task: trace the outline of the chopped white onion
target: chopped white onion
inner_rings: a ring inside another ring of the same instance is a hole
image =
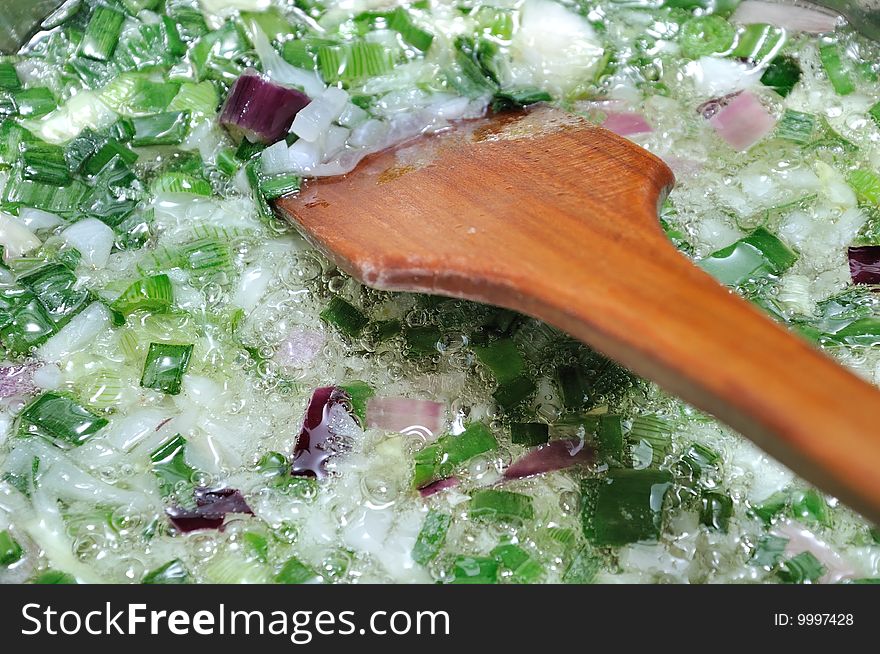
[[[390,128],[387,122],[373,118],[368,120],[354,128],[349,139],[349,144],[354,147],[361,148],[368,148],[385,141]]]
[[[50,363],[42,366],[36,369],[33,374],[33,382],[36,387],[48,390],[56,389],[61,386],[62,376],[61,371],[57,365]]]
[[[345,146],[348,138],[351,132],[348,128],[342,127],[338,125],[331,125],[324,136],[322,151],[322,162],[326,162],[334,155],[340,152]]]
[[[39,348],[38,355],[40,359],[50,362],[56,362],[88,347],[96,337],[110,326],[110,313],[106,306],[99,302],[94,302],[76,316],[66,325]]]
[[[16,218],[7,214],[0,212],[0,244],[4,249],[4,260],[9,261],[15,259],[39,247],[42,243],[35,235]]]
[[[745,24],[753,24],[757,23],[768,24],[798,32],[817,33],[832,32],[842,21],[840,15],[818,8],[812,8],[759,0],[744,0],[737,7],[731,16],[730,21]]]
[[[311,142],[317,141],[320,137],[341,114],[349,99],[348,93],[336,87],[330,87],[298,113],[294,119],[290,131],[301,138]]]
[[[318,331],[299,326],[295,326],[279,346],[274,358],[282,367],[296,369],[303,369],[314,361],[320,353],[325,343],[326,339],[323,333]]]
[[[28,207],[24,207],[19,210],[19,219],[22,224],[30,230],[34,231],[42,229],[50,229],[62,225],[65,221],[55,214],[38,209]]]
[[[83,261],[89,265],[98,268],[106,267],[115,239],[115,235],[112,229],[101,221],[95,218],[86,218],[75,223],[63,231],[62,236],[68,245],[75,248],[81,253]]]
[[[735,60],[715,57],[703,57],[684,66],[684,72],[691,78],[698,93],[706,97],[712,98],[725,95],[746,89],[756,84],[763,73],[763,68]]]
[[[369,116],[368,112],[353,103],[348,102],[336,122],[345,127],[353,128],[367,120]]]
[[[293,171],[294,169],[288,152],[289,148],[285,140],[280,140],[263,150],[261,154],[261,167],[263,172],[268,175],[273,175]]]

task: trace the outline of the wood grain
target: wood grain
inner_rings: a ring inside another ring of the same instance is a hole
[[[298,196],[281,200],[280,207],[307,237],[347,271],[369,285],[385,289],[425,292],[475,300],[521,311],[556,326],[730,425],[807,479],[877,522],[880,517],[880,392],[774,322],[694,266],[670,244],[658,225],[657,209],[674,179],[662,161],[615,134],[547,108],[540,108],[525,115],[474,121],[394,151],[374,155],[349,176],[311,181]]]

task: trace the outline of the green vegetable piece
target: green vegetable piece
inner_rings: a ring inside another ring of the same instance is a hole
[[[68,267],[60,262],[43,266],[19,278],[19,284],[33,292],[44,306],[54,321],[62,323],[83,309],[90,300],[90,293],[85,289],[77,289],[77,278]]]
[[[64,155],[64,151],[61,147],[40,142],[25,143],[21,151],[22,172],[23,178],[57,186],[64,186],[71,182],[70,172]]]
[[[756,506],[752,507],[753,512],[766,523],[770,523],[773,518],[783,512],[788,506],[790,499],[790,494],[781,491],[774,493],[760,504]]]
[[[404,7],[399,7],[387,14],[387,28],[398,32],[406,43],[411,46],[422,52],[426,52],[430,47],[433,41],[434,36],[429,32],[419,27],[414,23],[410,14]]]
[[[360,335],[368,323],[368,319],[361,311],[339,296],[334,296],[330,301],[328,305],[320,314],[320,318],[326,322],[334,326],[345,335],[354,338]]]
[[[599,562],[591,546],[585,545],[579,549],[571,563],[563,575],[563,582],[567,584],[590,584],[594,582],[600,567]]]
[[[497,340],[483,347],[473,347],[474,352],[479,360],[490,370],[499,383],[509,382],[521,376],[525,369],[525,361],[512,339],[507,338]]]
[[[538,582],[544,574],[544,570],[540,563],[532,558],[525,550],[515,544],[505,543],[494,548],[490,553],[498,561],[502,568],[512,573],[510,577],[512,582],[525,584]]]
[[[21,435],[37,435],[68,447],[75,447],[83,444],[92,436],[108,424],[108,420],[99,416],[67,396],[51,391],[44,393],[33,400],[22,411],[19,417],[19,427]]]
[[[9,532],[10,531],[0,531],[0,565],[4,566],[8,566],[20,560],[23,555],[23,550],[21,546]]]
[[[100,61],[108,61],[113,54],[117,46],[125,15],[120,12],[105,5],[97,5],[87,26],[80,45],[79,53],[83,56]]]
[[[492,110],[496,112],[507,111],[518,109],[541,102],[551,102],[553,98],[549,93],[543,90],[534,88],[521,88],[519,89],[507,89],[499,91],[493,96],[492,103]]]
[[[817,490],[811,489],[804,492],[797,492],[792,495],[790,510],[792,516],[799,520],[816,523],[826,526],[830,526],[830,515],[829,508],[823,496]]]
[[[526,399],[534,394],[537,389],[535,382],[529,376],[521,376],[499,385],[493,395],[494,400],[502,409],[511,410]]]
[[[363,426],[366,424],[366,410],[368,400],[375,395],[375,391],[368,383],[361,381],[354,381],[339,387],[349,396],[353,412]]]
[[[782,581],[786,583],[799,584],[816,582],[824,573],[826,569],[822,563],[810,552],[801,552],[801,553],[785,561],[783,561],[777,574]]]
[[[26,302],[15,307],[9,317],[9,322],[0,329],[0,340],[8,353],[16,355],[23,355],[44,342],[58,330],[57,326],[40,302],[31,296]]]
[[[178,559],[173,559],[159,567],[146,573],[142,580],[142,584],[161,584],[165,585],[176,584],[186,584],[190,582],[190,576],[183,563]]]
[[[12,100],[16,113],[23,118],[37,119],[53,111],[57,108],[57,103],[53,94],[48,88],[42,87],[34,87],[27,89],[21,89],[11,93]]]
[[[260,459],[256,467],[258,472],[263,476],[269,478],[277,477],[289,474],[290,470],[290,465],[286,456],[278,452],[267,452]]]
[[[167,106],[168,111],[187,111],[194,116],[211,116],[216,113],[220,102],[220,96],[214,83],[210,81],[204,81],[199,83],[183,82],[178,92]]]
[[[731,497],[724,493],[713,491],[705,491],[701,496],[700,522],[710,528],[710,529],[727,533],[730,520],[733,514],[733,501]]]
[[[863,169],[859,169],[849,173],[847,180],[849,184],[855,192],[860,202],[876,205],[880,205],[880,176],[868,170]]]
[[[763,227],[758,227],[754,232],[730,245],[713,253],[699,262],[700,267],[724,284],[735,286],[754,280],[778,276],[790,268],[798,258],[796,254],[776,236]]]
[[[754,23],[745,26],[739,36],[736,46],[733,50],[732,56],[761,64],[776,56],[785,40],[785,31],[778,27],[766,24]]]
[[[16,90],[21,88],[21,82],[13,63],[9,62],[0,62],[0,90]]]
[[[416,453],[414,457],[415,464],[414,487],[421,488],[433,482],[450,476],[457,466],[478,455],[497,448],[497,441],[487,426],[482,423],[471,423],[459,436],[449,434],[438,439],[435,443],[424,448]]]
[[[268,176],[261,176],[258,182],[260,192],[266,200],[273,200],[283,196],[289,195],[297,192],[300,188],[302,180],[300,176],[292,173],[283,173],[278,175]]]
[[[176,395],[180,393],[182,378],[189,366],[193,348],[193,344],[186,344],[150,343],[140,383],[142,387],[151,388],[169,395]]]
[[[110,140],[103,145],[91,156],[85,161],[82,167],[82,171],[89,175],[96,175],[108,165],[114,157],[118,157],[124,164],[129,165],[135,163],[138,159],[138,155],[129,148],[118,141],[114,140]]]
[[[672,475],[668,471],[649,469],[611,469],[604,478],[584,481],[582,491],[582,523],[585,536],[595,545],[620,545],[643,540],[656,540],[660,533],[663,501],[672,483]]]
[[[166,112],[143,117],[136,117],[131,120],[134,127],[134,135],[131,140],[131,144],[136,147],[164,145],[176,145],[182,143],[188,133],[190,116],[189,111],[181,111],[177,112]]]
[[[671,441],[673,430],[672,426],[665,420],[654,415],[637,416],[633,421],[629,435],[629,440],[635,443],[644,443],[651,447],[651,464],[658,465],[662,463],[671,450],[672,445]]]
[[[454,559],[451,571],[452,579],[450,583],[457,584],[496,584],[498,579],[499,564],[495,558],[485,557],[458,556]]]
[[[605,459],[609,459],[619,461],[623,460],[625,441],[623,431],[622,416],[607,414],[600,417],[596,434],[599,453]]]
[[[421,565],[426,565],[437,556],[444,544],[451,521],[451,515],[431,510],[427,515],[424,521],[411,554],[413,560]]]
[[[294,556],[287,560],[275,577],[275,582],[279,584],[301,584],[318,581],[322,581],[320,576]]]
[[[41,585],[68,585],[77,584],[76,578],[74,576],[64,572],[49,569],[44,571],[34,578],[31,583]]]
[[[534,518],[534,510],[531,497],[518,493],[492,489],[487,489],[473,492],[469,506],[469,513],[473,518],[512,522],[522,522]]]
[[[143,310],[155,312],[164,312],[171,308],[173,301],[173,290],[170,279],[166,274],[159,274],[140,279],[131,284],[111,305],[112,309],[121,313],[126,316],[137,310]]]
[[[185,459],[185,449],[188,442],[181,434],[177,434],[151,452],[150,457],[153,472],[158,479],[163,496],[171,496],[179,486],[189,486],[192,482],[197,471],[188,464]]]
[[[546,443],[549,439],[549,426],[545,423],[512,423],[510,426],[511,442],[529,447],[540,445]]]
[[[430,356],[438,353],[438,344],[442,337],[441,331],[438,327],[431,325],[406,327],[402,330],[408,353],[415,356]]]
[[[696,59],[706,55],[723,54],[730,50],[736,36],[736,30],[726,19],[715,15],[709,15],[690,18],[682,24],[679,33],[679,42],[682,54],[686,57]]]
[[[803,145],[810,143],[813,139],[813,136],[817,129],[817,121],[814,115],[788,109],[786,109],[776,128],[776,137],[787,140]]]
[[[876,102],[868,111],[868,113],[878,127],[880,127],[880,102]]]
[[[589,384],[584,370],[579,366],[570,366],[560,366],[557,370],[557,379],[562,396],[563,403],[567,409],[572,410],[580,409],[587,403],[590,391]]]
[[[769,536],[762,537],[752,554],[749,564],[754,566],[763,567],[769,570],[776,566],[782,558],[788,539],[783,537]]]
[[[777,92],[783,98],[788,96],[795,86],[800,80],[802,73],[797,61],[790,57],[784,56],[775,59],[770,63],[760,79],[761,83]]]
[[[844,68],[840,50],[837,44],[824,44],[819,47],[819,57],[824,70],[831,84],[838,95],[848,95],[855,91],[855,86],[851,78]]]
[[[692,443],[683,457],[682,461],[691,472],[691,477],[695,480],[700,479],[704,472],[712,468],[716,468],[720,463],[720,456],[712,450],[698,443]]]
[[[244,546],[253,556],[257,560],[262,563],[267,563],[269,555],[269,541],[264,535],[251,531],[242,533],[241,539]]]
[[[389,72],[393,69],[394,61],[391,52],[381,44],[363,41],[340,45],[323,45],[318,50],[317,59],[319,70],[325,82],[329,84],[335,84],[341,82],[348,85],[357,83]]]

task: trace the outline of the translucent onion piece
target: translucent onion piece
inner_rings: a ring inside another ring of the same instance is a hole
[[[744,0],[737,7],[731,17],[731,21],[743,24],[764,23],[798,32],[817,33],[832,32],[843,21],[839,15],[824,10],[758,0]]]
[[[761,103],[754,95],[748,92],[744,92],[737,95],[708,120],[719,136],[734,148],[741,151],[745,150],[772,131],[776,123],[776,119]]]

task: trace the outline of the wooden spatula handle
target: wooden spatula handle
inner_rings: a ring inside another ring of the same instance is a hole
[[[586,272],[578,254],[577,237],[545,263],[545,274],[534,280],[528,298],[518,292],[508,302],[557,326],[745,434],[772,455],[874,521],[880,521],[880,392],[802,339],[783,328],[709,277],[666,243],[658,229],[658,238],[642,245],[607,241],[608,265],[630,260],[630,266],[600,277]],[[655,211],[653,207],[629,207],[620,211]],[[631,300],[625,305],[614,299],[623,295]]]

